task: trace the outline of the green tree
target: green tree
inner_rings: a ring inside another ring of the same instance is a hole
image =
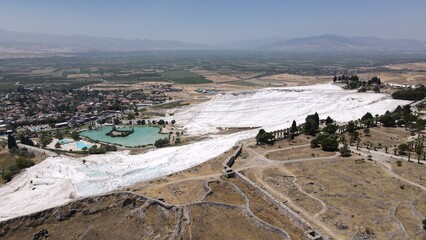
[[[304,128],[304,132],[305,134],[315,136],[318,130],[319,126],[319,117],[317,113],[316,113],[312,115],[308,115],[305,120]]]
[[[361,122],[367,126],[367,127],[371,127],[372,126],[374,122],[374,118],[372,114],[369,112],[368,112],[361,118]]]
[[[339,151],[342,157],[349,157],[351,156],[351,152],[347,144],[343,144],[345,145],[339,149]]]
[[[274,135],[273,137],[272,133],[267,132],[263,129],[260,129],[257,135],[256,136],[256,140],[257,144],[262,144],[264,143],[269,144],[273,144],[274,139]]]
[[[337,139],[333,137],[324,137],[321,142],[321,146],[323,151],[333,152],[338,150],[338,146],[339,146]]]
[[[169,145],[169,139],[165,138],[161,139],[159,139],[155,141],[154,146],[158,148],[165,147],[168,143]]]
[[[395,122],[395,118],[389,113],[386,114],[380,117],[380,121],[383,125],[385,127],[395,127],[396,123]]]
[[[120,124],[120,120],[118,118],[114,118],[113,121],[114,126],[115,125],[119,125]]]
[[[20,139],[21,144],[29,145],[30,146],[34,146],[34,144],[32,140],[28,137],[23,135],[22,136],[21,134]]]
[[[18,148],[15,137],[13,135],[9,134],[8,137],[8,149],[14,149]]]
[[[424,130],[425,130],[425,123],[426,121],[422,119],[417,119],[416,122],[415,127],[416,125],[416,131],[419,133]]]
[[[403,155],[407,154],[405,153],[410,150],[410,146],[409,148],[408,144],[401,144],[398,146],[398,150],[399,154]]]
[[[295,120],[294,119],[290,128],[290,132],[293,134],[297,132],[297,124]]]
[[[418,144],[417,146],[416,144],[415,150],[417,157],[419,165],[420,164],[420,160],[422,157],[424,152],[423,147],[423,145],[422,144]]]
[[[326,128],[325,126],[322,131],[324,132],[324,134],[330,135],[335,134],[338,128],[338,126],[334,124],[328,124],[327,126],[326,124]]]
[[[44,134],[40,137],[40,142],[43,148],[44,147],[45,147],[52,142],[52,137],[50,135]]]
[[[346,128],[349,133],[351,133],[355,132],[356,128],[356,126],[354,122],[353,121],[349,121],[351,122],[348,122],[347,128]]]
[[[332,123],[335,121],[329,116],[328,116],[325,121],[326,126],[327,125]]]
[[[56,138],[60,140],[63,139],[63,133],[60,131],[56,131],[55,135],[55,139]]]
[[[80,137],[78,132],[75,131],[71,133],[71,138],[75,140],[76,141],[80,140]]]
[[[312,148],[317,148],[321,146],[321,139],[318,137],[316,138],[312,140],[311,139],[310,146]]]

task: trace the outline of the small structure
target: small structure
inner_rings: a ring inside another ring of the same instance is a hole
[[[324,239],[322,235],[318,234],[317,232],[313,230],[310,230],[306,232],[307,235],[309,240],[322,240]]]
[[[58,128],[64,128],[69,127],[68,122],[61,122],[63,123],[59,123],[55,124],[55,127]]]

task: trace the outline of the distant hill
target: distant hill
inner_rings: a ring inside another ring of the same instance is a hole
[[[3,56],[17,54],[25,55],[34,54],[47,54],[68,53],[102,51],[105,52],[128,51],[159,50],[210,50],[214,49],[237,50],[258,50],[316,52],[347,52],[354,51],[383,52],[387,51],[408,52],[426,52],[426,41],[403,39],[390,40],[371,37],[348,37],[332,35],[327,35],[299,38],[288,38],[278,37],[229,42],[215,46],[211,45],[165,40],[137,39],[130,40],[130,39],[99,37],[92,37],[80,35],[64,35],[33,33],[16,32],[4,30],[0,30],[0,52]]]
[[[50,34],[28,33],[0,30],[0,51],[7,52],[23,52],[27,51],[32,52],[76,52],[99,51],[129,51],[152,50],[183,50],[206,49],[210,48],[207,45],[177,41],[156,40],[144,39],[133,39],[133,40],[117,38],[97,37],[91,37],[80,35],[62,35]]]
[[[405,39],[398,39],[392,40],[373,37],[348,37],[332,35],[323,35],[319,36],[296,38],[280,41],[271,42],[258,47],[258,49],[271,50],[296,51],[312,51],[316,52],[335,51],[333,52],[342,51],[373,51],[371,52],[380,51],[426,51],[426,41],[422,41]]]

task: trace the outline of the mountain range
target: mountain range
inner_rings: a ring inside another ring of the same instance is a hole
[[[131,39],[103,37],[92,37],[80,35],[65,35],[34,33],[17,32],[5,30],[0,30],[0,53],[68,53],[101,51],[105,52],[124,51],[165,50],[203,50],[226,49],[246,49],[253,50],[276,51],[317,52],[349,52],[354,51],[377,52],[393,51],[398,52],[426,52],[426,41],[403,39],[383,39],[375,37],[349,37],[333,35],[326,35],[298,38],[283,38],[279,37],[230,42],[217,45],[211,45],[178,41],[141,39]]]

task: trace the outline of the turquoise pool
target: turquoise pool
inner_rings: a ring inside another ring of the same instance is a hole
[[[159,127],[141,126],[132,126],[134,132],[128,136],[124,137],[113,137],[105,135],[112,130],[112,126],[103,126],[98,130],[89,130],[81,132],[80,131],[80,135],[91,139],[95,141],[105,142],[125,146],[133,147],[151,144],[153,144],[156,140],[164,138],[168,138],[170,136],[167,134],[163,134],[159,133]],[[124,129],[129,129],[128,127]]]
[[[81,150],[82,149],[85,147],[88,149],[89,149],[93,146],[92,145],[81,141],[79,141],[75,143],[77,148]]]
[[[62,145],[65,144],[70,143],[70,140],[66,139],[60,139],[62,140],[59,140],[56,142]]]

